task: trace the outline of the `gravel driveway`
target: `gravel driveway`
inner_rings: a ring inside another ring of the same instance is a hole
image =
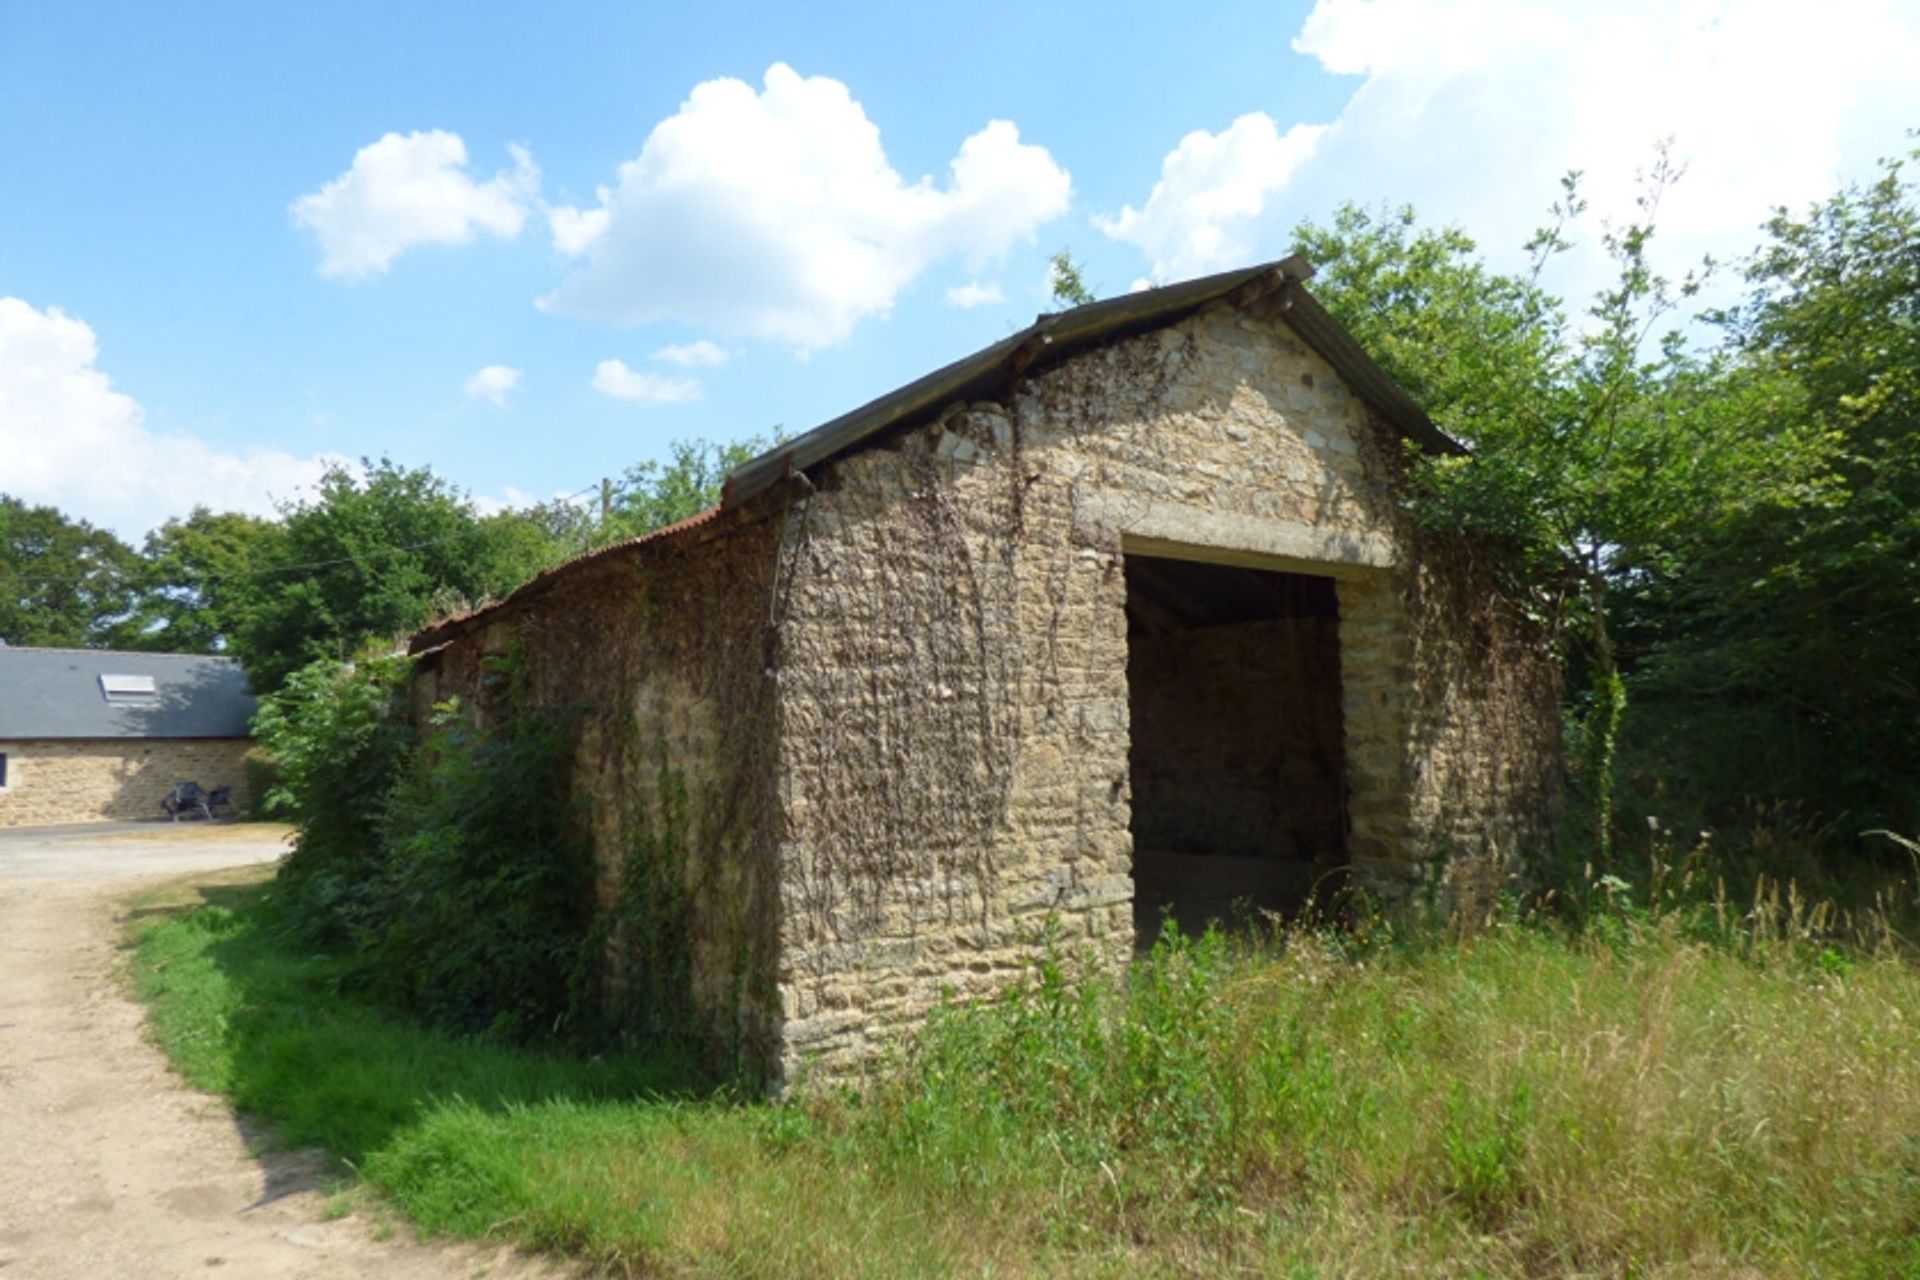
[[[322,1211],[326,1163],[311,1152],[250,1156],[248,1133],[222,1102],[184,1086],[145,1035],[144,1010],[126,996],[122,931],[128,896],[160,881],[275,859],[284,851],[284,829],[262,824],[127,824],[103,828],[0,832],[0,1186],[0,1276],[56,1280],[217,1276],[269,1280],[369,1277],[378,1280],[510,1279],[557,1272],[504,1251],[376,1240],[362,1214],[327,1222]]]
[[[0,829],[0,886],[15,882],[77,882],[171,876],[272,861],[287,851],[288,828],[272,823],[130,822],[80,826]]]

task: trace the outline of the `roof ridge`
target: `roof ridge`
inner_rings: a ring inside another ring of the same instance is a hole
[[[164,658],[205,661],[217,661],[238,663],[238,659],[229,655],[182,653],[170,651],[157,651],[85,648],[62,646],[17,645],[0,643],[0,656],[10,652],[35,653],[68,653],[95,656],[124,656],[146,658]]]
[[[1031,325],[767,450],[725,475],[718,505],[674,524],[573,557],[543,571],[500,598],[422,627],[408,640],[408,652],[418,654],[479,619],[527,598],[585,563],[695,529],[730,512],[787,477],[854,450],[881,432],[926,420],[952,402],[1002,398],[1016,381],[1035,369],[1135,333],[1170,327],[1215,301],[1243,306],[1276,292],[1281,297],[1287,325],[1367,404],[1403,437],[1441,453],[1466,453],[1466,447],[1445,434],[1416,402],[1309,293],[1302,283],[1314,275],[1312,264],[1298,253],[1278,260],[1043,314]]]
[[[1017,380],[1040,368],[1134,333],[1170,327],[1210,304],[1223,301],[1240,305],[1276,292],[1282,297],[1286,323],[1365,402],[1408,440],[1441,453],[1466,453],[1466,448],[1439,429],[1420,406],[1312,296],[1303,283],[1315,274],[1310,261],[1296,253],[1283,259],[1118,296],[1039,316],[1033,324],[780,444],[730,471],[723,482],[722,508],[732,509],[793,473],[803,471],[858,448],[875,435],[925,419],[951,402],[1002,398]]]

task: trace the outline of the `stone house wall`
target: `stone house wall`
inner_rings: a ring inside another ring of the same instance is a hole
[[[178,782],[194,779],[210,790],[218,786],[231,786],[236,810],[244,813],[250,802],[245,761],[253,746],[251,739],[52,739],[0,741],[0,753],[6,756],[6,785],[0,789],[0,827],[64,824],[163,817],[161,802]]]
[[[1467,540],[1427,537],[1416,544],[1410,567],[1399,576],[1409,641],[1395,649],[1394,678],[1402,682],[1405,706],[1406,816],[1413,850],[1429,859],[1411,884],[1451,910],[1470,914],[1491,907],[1494,894],[1509,886],[1523,853],[1540,852],[1551,838],[1563,771],[1560,673],[1540,628],[1524,617],[1486,547]]]

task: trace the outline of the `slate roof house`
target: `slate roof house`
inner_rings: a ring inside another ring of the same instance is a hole
[[[1192,927],[1243,901],[1280,912],[1344,883],[1388,901],[1483,895],[1546,828],[1558,759],[1558,680],[1540,637],[1495,588],[1489,549],[1416,530],[1404,512],[1406,450],[1461,452],[1311,296],[1306,262],[1294,258],[1062,312],[781,446],[733,472],[716,509],[547,571],[498,603],[430,627],[414,638],[416,709],[455,695],[479,718],[498,712],[497,658],[511,653],[534,702],[585,707],[573,782],[591,817],[603,907],[640,884],[667,885],[679,933],[666,973],[716,1052],[782,1086],[811,1071],[837,1075],[873,1058],[943,997],[997,991],[1038,954],[1047,929],[1118,964],[1157,933],[1164,911]],[[636,950],[616,933],[606,959],[616,988],[665,963],[658,937]]]
[[[231,659],[209,656],[0,646],[0,828],[160,817],[162,800],[178,782],[192,780],[208,788],[231,786],[237,807],[246,804],[244,759],[252,745],[249,723],[256,705],[239,665]]]

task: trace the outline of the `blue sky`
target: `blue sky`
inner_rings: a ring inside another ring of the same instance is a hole
[[[1671,260],[1745,247],[1773,203],[1803,204],[1906,146],[1902,130],[1920,123],[1920,4],[1830,4],[1815,28],[1790,4],[1532,4],[1514,0],[1322,0],[1321,4],[854,6],[31,4],[0,3],[0,490],[59,505],[131,537],[198,502],[256,510],[297,493],[327,459],[389,454],[495,501],[577,491],[682,439],[804,429],[1024,324],[1045,307],[1045,255],[1069,246],[1103,294],[1285,254],[1290,226],[1345,199],[1405,200],[1476,231],[1497,260],[1512,253],[1568,166],[1587,169],[1597,215],[1622,216],[1655,139],[1669,136],[1690,170],[1670,209]],[[1591,258],[1566,266],[1568,288],[1591,282]]]

